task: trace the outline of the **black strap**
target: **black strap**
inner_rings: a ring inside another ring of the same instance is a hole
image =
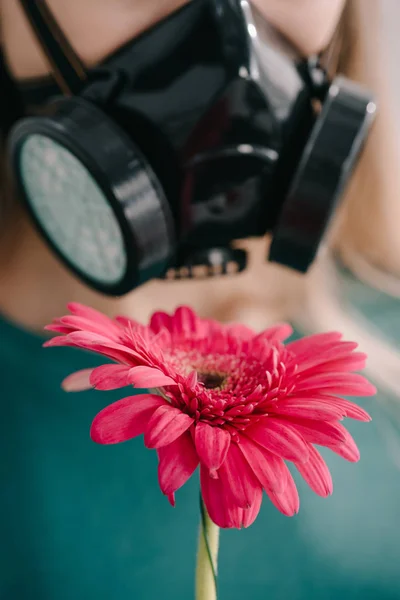
[[[81,60],[71,46],[58,24],[50,10],[45,0],[19,0],[22,7],[33,28],[40,43],[49,61],[55,81],[63,93],[67,95],[72,95],[78,92],[82,88],[82,84],[85,80],[87,76],[85,67]]]
[[[0,50],[0,133],[0,146],[3,138],[5,138],[14,124],[24,113],[24,103],[10,74],[3,54]]]

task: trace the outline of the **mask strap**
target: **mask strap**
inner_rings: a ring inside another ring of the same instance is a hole
[[[87,76],[86,70],[84,65],[69,43],[50,10],[45,0],[19,0],[22,7],[33,29],[50,64],[54,78],[61,91],[66,95],[72,95],[78,92],[82,87],[82,83],[86,80]]]

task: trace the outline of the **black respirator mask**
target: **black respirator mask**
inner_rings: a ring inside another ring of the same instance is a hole
[[[246,253],[235,244],[239,239],[270,234],[269,259],[305,273],[314,259],[333,210],[352,171],[377,107],[369,92],[341,76],[331,80],[317,58],[305,60],[295,56],[247,0],[193,0],[127,44],[96,67],[87,70],[69,44],[43,0],[20,0],[52,66],[52,83],[36,81],[17,84],[23,108],[8,136],[12,167],[21,196],[42,235],[65,264],[92,288],[111,295],[121,295],[153,277],[197,277],[240,271],[246,267]]]

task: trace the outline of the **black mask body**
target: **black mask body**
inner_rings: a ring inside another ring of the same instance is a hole
[[[37,82],[18,86],[25,114],[18,117],[9,134],[10,160],[20,192],[39,230],[64,263],[91,287],[110,295],[122,295],[151,278],[173,272],[177,276],[191,277],[242,270],[246,263],[245,252],[234,247],[234,240],[271,233],[270,259],[304,272],[311,265],[333,210],[356,161],[377,107],[368,92],[342,77],[330,81],[317,59],[298,60],[271,28],[263,22],[247,0],[194,0],[121,48],[97,67],[87,71],[68,43],[43,2],[21,1],[52,64],[56,86]]]

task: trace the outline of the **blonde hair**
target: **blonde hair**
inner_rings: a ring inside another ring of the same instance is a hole
[[[386,294],[400,299],[400,238],[399,234],[400,212],[400,145],[397,139],[397,125],[395,117],[393,92],[390,88],[390,74],[388,65],[389,47],[384,43],[383,0],[349,0],[344,17],[345,35],[345,45],[340,67],[345,74],[365,84],[374,90],[378,100],[379,114],[359,165],[346,195],[342,210],[330,236],[329,245],[308,279],[301,303],[295,314],[295,320],[302,330],[322,331],[331,328],[339,329],[348,338],[357,340],[369,357],[368,368],[371,377],[386,391],[400,398],[400,351],[354,306],[345,305],[342,295],[345,276],[332,257],[336,253],[350,272],[362,282]],[[400,12],[399,3],[393,2],[387,8]]]
[[[396,134],[400,133],[397,129],[394,96],[390,87],[390,79],[389,54],[390,50],[384,38],[383,0],[348,0],[345,16],[345,45],[340,68],[348,76],[359,81],[372,89],[377,96],[379,107],[378,117],[347,195],[342,223],[337,241],[337,247],[345,249],[349,248],[365,256],[369,262],[382,269],[400,275],[400,239],[398,235],[398,224],[400,220],[400,171],[399,167],[400,155],[400,146]],[[388,6],[400,16],[400,8],[397,2],[392,1]]]

